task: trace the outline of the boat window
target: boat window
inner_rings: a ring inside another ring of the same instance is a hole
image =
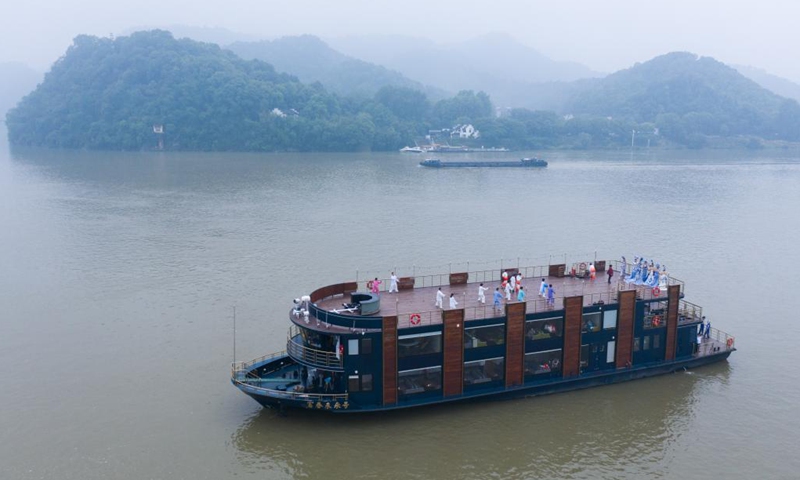
[[[659,334],[657,334],[653,336],[653,348],[656,349],[660,348],[660,341],[661,335]]]
[[[650,349],[650,336],[644,336],[643,339],[643,350],[645,350],[645,351]]]
[[[562,371],[561,370],[561,365],[562,349],[556,349],[547,351],[530,353],[526,354],[524,359],[525,375],[536,375]]]
[[[368,355],[372,353],[372,339],[370,338],[363,338],[361,341],[361,354],[364,355]]]
[[[635,337],[634,340],[633,351],[636,352],[640,351],[640,339],[639,337]]]
[[[586,344],[588,345],[582,345],[581,347],[580,358],[580,367],[587,367],[589,362],[590,352],[590,345]]]
[[[359,340],[357,339],[349,339],[348,342],[348,355],[358,355],[359,353]]]
[[[615,341],[609,341],[607,344],[607,355],[606,362],[609,363],[614,363],[615,361]]]
[[[595,312],[591,313],[583,314],[583,321],[582,330],[584,333],[589,332],[600,332],[602,325],[602,312]]]
[[[427,334],[422,334],[402,336],[398,337],[398,357],[403,358],[411,356],[439,353],[442,351],[442,336],[441,332],[431,332]]]
[[[361,390],[364,391],[372,391],[372,374],[365,374],[362,376],[361,383]]]
[[[464,331],[464,335],[465,349],[499,345],[505,344],[505,324],[497,324],[495,325],[467,328]]]
[[[611,329],[616,328],[617,316],[617,310],[606,310],[603,314],[603,329]]]
[[[348,378],[348,390],[351,392],[355,392],[359,391],[359,376],[357,375],[350,375]]]
[[[555,317],[546,319],[526,321],[526,339],[533,340],[539,340],[557,337],[561,337],[563,333],[563,317]]]
[[[318,333],[318,332],[303,328],[299,328],[299,331],[302,338],[303,344],[305,346],[325,351],[335,351],[336,345],[336,341],[332,335],[325,335]]]
[[[398,372],[398,391],[401,396],[408,396],[436,390],[441,390],[442,376],[442,370],[440,366],[403,371]]]
[[[666,301],[660,301],[658,302],[654,302],[645,305],[645,314],[643,324],[644,329],[660,328],[666,326],[666,317],[668,302]]]
[[[504,377],[504,357],[468,362],[464,363],[464,385],[477,385],[503,381]]]

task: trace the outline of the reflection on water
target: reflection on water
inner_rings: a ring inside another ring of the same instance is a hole
[[[347,415],[332,417],[304,411],[292,411],[283,417],[273,410],[261,409],[237,430],[233,437],[239,460],[251,473],[280,472],[284,477],[333,478],[483,478],[495,476],[502,478],[613,478],[628,472],[657,473],[667,460],[667,452],[682,440],[696,416],[697,390],[728,382],[728,362],[693,371],[577,392],[518,400],[435,407],[412,411],[367,416]]]

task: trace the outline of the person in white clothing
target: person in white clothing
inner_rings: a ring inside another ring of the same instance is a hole
[[[512,291],[516,291],[517,289],[517,279],[515,275],[511,275],[513,276],[510,276],[510,283]]]
[[[453,293],[451,293],[449,300],[449,305],[450,309],[454,309],[457,307],[458,303],[455,298]]]
[[[510,284],[511,283],[506,283],[505,286],[505,292],[506,300],[509,301],[511,300],[511,293],[513,289]]]
[[[548,286],[545,279],[543,277],[540,287],[539,294],[544,298],[546,297],[547,291]]]
[[[391,273],[390,282],[390,286],[388,292],[390,293],[394,292],[398,292],[398,278],[395,274],[394,272]]]
[[[478,301],[483,304],[487,303],[486,302],[485,295],[485,292],[490,289],[486,287],[485,288],[482,282],[479,286],[478,291]]]
[[[435,306],[439,308],[443,308],[443,302],[445,295],[442,291],[440,287],[436,294],[436,301]]]

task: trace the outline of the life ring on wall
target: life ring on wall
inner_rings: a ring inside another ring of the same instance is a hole
[[[653,317],[652,321],[652,325],[655,327],[661,326],[660,325],[661,321],[661,317],[657,315]]]
[[[730,348],[733,346],[734,342],[734,341],[733,337],[729,337],[726,342],[727,347]]]
[[[587,264],[584,262],[580,263],[580,266],[579,266],[582,271],[585,271],[587,267]]]
[[[369,280],[366,285],[367,289],[371,291],[373,286],[373,280]]]
[[[421,317],[419,313],[415,313],[410,315],[409,320],[410,324],[413,325],[419,325],[421,321]]]
[[[652,292],[654,296],[660,296],[661,292],[661,289],[657,286],[655,287],[653,287]]]

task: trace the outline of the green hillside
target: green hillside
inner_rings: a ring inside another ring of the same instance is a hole
[[[753,135],[769,139],[800,140],[800,108],[796,102],[776,95],[748,79],[732,68],[709,57],[699,57],[691,53],[675,52],[654,59],[608,76],[574,98],[569,108],[573,113],[626,119],[636,122],[654,122],[668,138],[682,142],[701,135],[712,136]]]
[[[55,63],[42,84],[7,115],[8,135],[12,144],[95,149],[152,149],[156,142],[152,125],[164,125],[164,148],[187,150],[344,150],[398,148],[418,133],[412,128],[421,126],[399,120],[385,105],[345,101],[329,93],[320,85],[304,85],[292,76],[277,73],[273,67],[261,61],[247,61],[217,46],[185,39],[175,40],[170,33],[156,30],[113,39],[80,35],[61,59]]]

